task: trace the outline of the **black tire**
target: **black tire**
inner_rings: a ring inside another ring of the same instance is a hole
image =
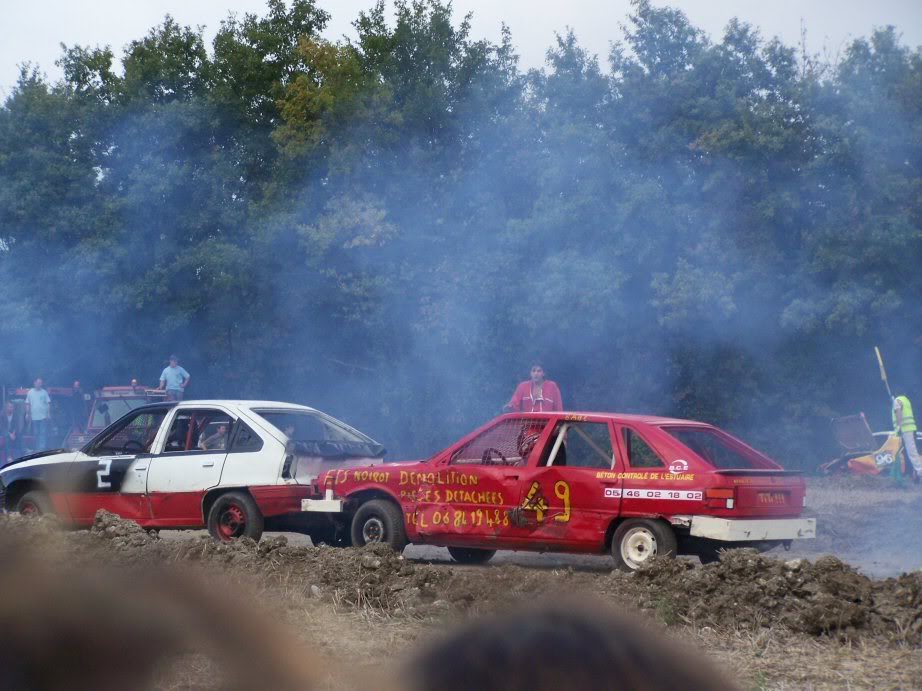
[[[351,526],[351,532],[352,544],[358,547],[371,543],[386,543],[396,551],[401,552],[408,543],[401,509],[392,501],[376,499],[367,502],[361,505],[354,515]]]
[[[487,563],[495,555],[496,550],[474,548],[448,547],[449,553],[454,560],[460,564],[469,564],[474,565]]]
[[[47,493],[41,490],[32,490],[27,492],[17,501],[15,510],[23,515],[30,516],[52,515],[55,513],[50,498]]]
[[[702,565],[719,562],[720,556],[720,547],[707,545],[699,548],[695,553],[699,558]]]
[[[322,544],[332,547],[339,547],[343,548],[352,546],[351,539],[351,534],[347,531],[346,527],[333,526],[321,529],[317,528],[309,530],[306,534],[310,537],[312,544],[316,547]]]
[[[210,509],[207,521],[208,531],[214,539],[221,542],[230,542],[245,536],[257,541],[261,538],[264,528],[264,519],[255,502],[250,495],[242,492],[230,492],[219,496]]]
[[[620,524],[614,534],[611,547],[612,555],[618,568],[627,571],[634,571],[650,563],[654,557],[663,558],[674,558],[677,550],[676,536],[671,527],[662,521],[646,519],[629,519]]]

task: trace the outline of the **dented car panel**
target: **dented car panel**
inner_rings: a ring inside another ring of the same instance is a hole
[[[615,528],[627,519],[654,519],[676,534],[680,551],[688,551],[700,533],[709,540],[752,541],[754,532],[733,521],[756,520],[760,540],[786,541],[790,536],[813,537],[800,518],[805,496],[805,480],[723,431],[704,423],[646,416],[593,413],[534,413],[501,415],[426,461],[337,470],[321,474],[314,486],[314,496],[301,503],[304,510],[342,512],[346,521],[369,498],[387,499],[399,505],[408,542],[486,549],[517,549],[599,553],[609,549]],[[694,518],[701,516],[716,518],[723,529]],[[708,524],[707,531],[691,528]]]

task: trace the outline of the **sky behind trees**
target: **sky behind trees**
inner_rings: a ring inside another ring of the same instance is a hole
[[[191,3],[174,0],[146,0],[142,2],[124,2],[120,0],[90,0],[78,3],[67,0],[46,0],[40,3],[6,2],[3,12],[6,29],[0,47],[0,97],[6,94],[18,77],[17,64],[27,61],[38,65],[54,80],[62,74],[54,64],[59,56],[59,44],[110,45],[118,55],[123,46],[170,14],[182,24],[205,26],[205,35],[211,39],[228,12],[261,14],[265,9],[264,0],[197,0]],[[870,34],[874,28],[892,24],[898,27],[905,45],[922,46],[922,4],[914,0],[807,0],[678,0],[669,3],[655,2],[659,6],[669,5],[682,10],[693,23],[717,39],[733,16],[757,26],[767,39],[777,35],[790,46],[799,43],[802,25],[807,30],[807,45],[812,52],[841,53],[849,41]],[[531,0],[456,0],[453,5],[457,18],[473,11],[472,33],[499,42],[502,22],[510,27],[523,67],[541,67],[556,33],[571,27],[584,47],[604,60],[610,42],[629,12],[630,0],[573,0],[569,2],[535,2]],[[339,0],[319,4],[332,15],[323,36],[334,41],[343,35],[356,36],[351,21],[369,4],[361,0]]]

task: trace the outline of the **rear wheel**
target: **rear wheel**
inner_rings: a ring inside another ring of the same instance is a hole
[[[244,537],[248,537],[258,541],[263,533],[264,520],[262,515],[251,496],[241,492],[230,492],[219,496],[210,510],[207,523],[209,532],[215,540],[229,542]]]
[[[449,553],[454,560],[460,564],[483,564],[488,562],[495,554],[496,550],[472,548],[452,547],[448,547]]]
[[[24,494],[19,500],[16,505],[16,511],[25,516],[37,516],[54,514],[53,507],[49,496],[44,491],[38,490],[33,490]]]
[[[23,494],[16,503],[16,510],[24,516],[43,516],[54,513],[54,507],[51,503],[51,498],[44,492],[38,489],[35,489],[30,492]]]
[[[397,551],[402,551],[407,543],[407,539],[401,509],[391,501],[385,500],[371,500],[361,505],[353,517],[351,528],[352,544],[359,547],[372,543],[382,543],[387,544]]]
[[[627,571],[634,571],[648,564],[656,557],[674,557],[677,549],[676,536],[670,527],[661,521],[646,519],[630,519],[623,522],[616,530],[612,542],[612,554],[618,568]]]

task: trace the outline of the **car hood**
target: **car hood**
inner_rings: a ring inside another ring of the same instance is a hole
[[[62,448],[44,451],[26,455],[14,459],[3,466],[4,470],[13,466],[17,466],[25,464],[30,465],[49,463],[64,462],[71,460],[77,452],[75,450]]]

